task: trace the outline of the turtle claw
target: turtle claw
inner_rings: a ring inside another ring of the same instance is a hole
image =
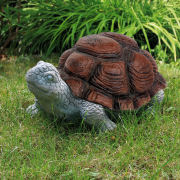
[[[99,124],[96,128],[97,128],[97,130],[101,132],[112,131],[113,130],[117,127],[115,123],[109,120],[108,121],[104,121],[100,123]]]
[[[34,104],[29,106],[26,110],[26,112],[32,116],[32,117],[36,115],[37,113],[38,115],[39,109],[36,105],[36,103]]]

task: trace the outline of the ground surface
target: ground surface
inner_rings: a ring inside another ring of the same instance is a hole
[[[26,112],[24,108],[33,103],[33,95],[28,91],[25,79],[25,74],[27,70],[35,64],[35,61],[31,62],[31,58],[20,57],[16,61],[12,58],[8,61],[0,62],[0,177],[7,179],[41,179],[108,179],[121,179],[125,178],[136,179],[157,179],[161,178],[168,179],[180,179],[180,82],[180,66],[176,66],[159,64],[160,71],[167,80],[168,86],[165,91],[165,100],[160,108],[157,107],[157,112],[153,118],[152,114],[148,116],[143,113],[138,117],[132,112],[123,112],[121,119],[116,120],[118,127],[115,131],[102,134],[98,134],[89,128],[80,123],[72,124],[68,124],[63,120],[59,121],[42,113],[32,119]]]

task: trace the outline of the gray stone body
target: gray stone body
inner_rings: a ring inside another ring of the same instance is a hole
[[[32,68],[27,72],[26,77],[27,82],[29,90],[34,94],[35,98],[35,103],[27,108],[27,112],[33,115],[37,114],[41,110],[42,110],[48,113],[52,113],[60,117],[65,117],[68,121],[68,119],[72,120],[76,120],[77,116],[82,118],[84,122],[92,126],[96,129],[100,131],[112,130],[116,128],[116,124],[112,121],[109,118],[106,114],[104,109],[101,105],[86,101],[74,96],[68,86],[61,78],[56,68],[51,64],[43,61],[39,61],[36,66]],[[164,91],[160,90],[153,99],[150,104],[148,108],[151,112],[155,103],[155,98],[159,104],[163,99],[164,95]]]

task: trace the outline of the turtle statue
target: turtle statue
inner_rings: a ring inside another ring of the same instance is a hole
[[[117,126],[107,115],[105,109],[109,109],[116,112],[127,110],[136,110],[143,106],[151,104],[150,107],[154,106],[155,98],[159,104],[163,99],[164,95],[163,89],[166,87],[166,83],[164,79],[158,71],[157,65],[154,59],[149,52],[140,49],[136,41],[124,35],[110,32],[105,32],[99,34],[86,36],[79,39],[71,49],[65,51],[60,57],[59,64],[57,68],[51,64],[43,61],[39,61],[36,66],[30,69],[26,74],[26,78],[29,90],[35,95],[35,103],[27,108],[28,112],[34,115],[41,109],[49,113],[53,113],[60,117],[63,115],[67,119],[75,119],[80,116],[84,122],[92,126],[99,131],[113,130]]]

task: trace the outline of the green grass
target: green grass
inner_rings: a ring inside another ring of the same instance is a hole
[[[44,114],[37,115],[36,117],[32,118],[26,113],[25,108],[29,105],[33,103],[33,95],[29,92],[24,78],[27,70],[36,63],[33,57],[27,58],[20,57],[16,61],[12,58],[8,61],[4,62],[0,62],[0,175],[1,179],[97,179],[176,179],[180,179],[180,90],[180,67],[178,64],[174,65],[170,64],[159,64],[159,70],[167,80],[168,86],[165,91],[165,99],[161,107],[157,107],[157,112],[154,117],[143,114],[138,117],[133,113],[122,113],[122,118],[116,122],[119,127],[114,131],[102,134],[98,134],[86,126],[82,126],[78,123],[72,124],[67,124],[63,121],[54,121],[57,120]],[[57,62],[58,57],[52,62]]]

